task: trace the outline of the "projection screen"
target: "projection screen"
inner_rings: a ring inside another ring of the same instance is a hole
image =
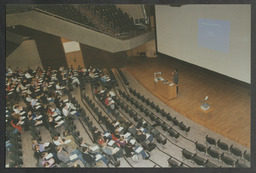
[[[155,5],[156,17],[157,51],[164,54],[216,72],[250,84],[251,68],[251,5],[233,4],[225,4],[223,5],[184,5],[180,7],[172,7],[169,5]]]

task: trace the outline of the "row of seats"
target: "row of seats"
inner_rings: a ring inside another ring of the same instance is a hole
[[[244,168],[249,167],[239,161],[239,159],[235,160],[234,159],[230,157],[225,155],[224,153],[220,154],[219,153],[218,151],[211,149],[211,147],[209,147],[208,149],[207,147],[207,152],[210,156],[219,160],[219,159],[226,164],[232,166],[233,168],[233,166],[241,168]],[[183,158],[194,161],[197,165],[203,166],[209,168],[217,168],[218,166],[210,162],[209,160],[199,156],[195,153],[193,153],[183,148],[182,153]]]
[[[120,69],[118,68],[117,70],[121,77],[125,85],[129,85],[129,83],[126,77]]]
[[[167,124],[165,123],[167,122],[162,121],[152,112],[148,109],[143,107],[143,105],[142,105],[134,99],[128,95],[124,92],[120,91],[120,95],[127,99],[128,101],[142,112],[158,125],[162,127],[163,130],[168,132],[170,136],[175,137],[173,138],[178,139],[180,135],[178,132]],[[171,117],[171,119],[169,118],[169,120],[173,122],[173,124],[177,126],[187,134],[190,130],[190,127],[184,127],[185,125],[181,121],[180,124],[176,118],[177,117],[172,118],[170,114],[171,113],[165,113],[160,115],[165,115],[165,117],[170,117]]]
[[[133,18],[130,18],[127,13],[123,13],[123,11],[119,8],[118,8],[114,5],[88,5],[88,9],[89,9],[97,16],[108,24],[109,24],[111,28],[120,33],[125,32],[127,32],[133,29]]]
[[[39,5],[36,7],[44,11],[57,15],[70,20],[95,28],[94,24],[90,21],[89,21],[87,17],[81,14],[73,5],[56,4],[54,5]]]
[[[230,145],[230,147],[224,142],[220,141],[220,138],[216,143],[216,141],[213,137],[209,137],[208,135],[204,138],[206,138],[206,142],[211,145],[216,146],[221,149],[228,152],[230,151],[234,156],[239,156],[237,157],[243,158],[250,162],[251,158],[250,153],[247,153],[246,149],[243,153],[239,148],[235,147],[232,146],[234,145]]]
[[[159,109],[161,108],[152,101],[153,102],[151,102],[143,96],[138,92],[130,87],[129,88],[130,93],[137,97],[137,98],[141,100],[157,112],[164,117],[169,121],[170,121],[176,126],[177,126],[183,131],[187,134],[190,130],[190,126],[186,126],[182,121],[180,122],[178,121],[176,117],[173,117],[169,114],[171,113],[165,113],[167,112],[163,109]],[[123,96],[129,100],[127,101],[131,101],[132,105],[134,103],[136,106],[143,110],[148,108],[143,108],[144,106],[136,101],[132,101],[133,99],[134,98],[127,96]],[[121,95],[128,95],[123,92]],[[157,121],[160,121],[158,118]],[[149,111],[145,113],[149,113]]]

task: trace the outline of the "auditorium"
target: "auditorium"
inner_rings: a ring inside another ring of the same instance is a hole
[[[170,4],[6,4],[5,19],[5,48],[6,60],[5,83],[5,168],[85,168],[181,168],[251,168],[251,162],[251,4],[179,4]]]

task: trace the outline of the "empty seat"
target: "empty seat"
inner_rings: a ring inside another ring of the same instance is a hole
[[[209,144],[217,146],[216,145],[216,140],[214,138],[210,137],[208,137],[208,135],[204,138],[206,138],[206,142]]]
[[[172,158],[172,157],[168,159],[169,166],[173,168],[175,168],[179,167],[179,163],[176,161]]]
[[[187,159],[190,160],[193,158],[194,154],[189,151],[185,149],[183,149],[182,152],[182,157]]]
[[[178,125],[179,123],[179,122],[176,118],[175,116],[172,120],[172,121],[174,125]]]
[[[186,127],[186,125],[182,122],[181,121],[178,125],[181,130],[186,132],[187,133],[190,131],[190,127]]]
[[[212,163],[208,160],[206,160],[205,164],[204,162],[204,167],[207,168],[217,168],[220,167]]]
[[[216,158],[219,160],[219,156],[220,156],[219,152],[212,149],[210,148],[212,147],[208,147],[207,150],[207,152],[211,157]]]
[[[232,146],[234,145],[231,145],[229,149],[230,149],[230,152],[236,156],[242,157],[242,151],[239,149]]]
[[[251,161],[251,157],[250,153],[247,153],[247,151],[244,151],[243,156],[243,158],[250,162]]]
[[[172,117],[169,112],[167,115],[166,113],[166,117],[168,121],[172,121]]]
[[[228,165],[234,166],[234,160],[233,159],[229,157],[224,155],[224,153],[222,153],[221,156],[221,160]]]
[[[198,143],[198,141],[196,141],[195,146],[196,144],[196,149],[201,152],[206,153],[207,147],[206,147],[202,144]]]
[[[197,165],[203,166],[205,162],[205,159],[199,156],[198,156],[195,154],[192,159]]]
[[[161,126],[164,131],[167,131],[168,129],[168,127],[166,123],[162,123]]]
[[[217,142],[217,146],[221,149],[227,151],[229,150],[229,148],[227,144],[223,142],[220,141],[220,138]]]

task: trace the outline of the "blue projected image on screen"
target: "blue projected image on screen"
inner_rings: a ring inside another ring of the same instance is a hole
[[[215,50],[226,53],[230,52],[229,51],[230,31],[230,21],[221,20],[205,19],[198,19],[198,45],[201,47],[207,48]]]

